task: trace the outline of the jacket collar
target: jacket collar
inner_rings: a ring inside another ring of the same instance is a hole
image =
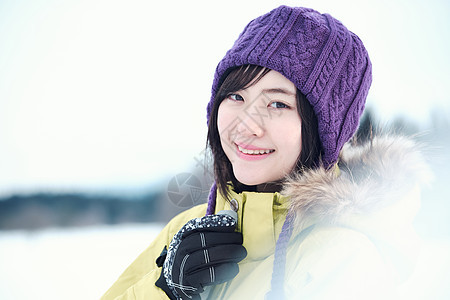
[[[243,234],[244,241],[243,244],[247,251],[247,256],[243,262],[263,259],[272,254],[273,254],[278,236],[279,235],[287,213],[289,203],[287,198],[278,193],[245,192],[237,193],[230,189],[230,200],[238,202],[238,221],[237,230]],[[219,194],[217,196],[215,213],[225,209],[231,209],[230,203]]]

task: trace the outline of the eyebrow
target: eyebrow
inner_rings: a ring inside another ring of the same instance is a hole
[[[269,88],[271,89],[266,89],[262,90],[262,93],[265,94],[285,94],[291,96],[295,96],[296,94],[296,92],[293,92],[287,89],[281,88]]]

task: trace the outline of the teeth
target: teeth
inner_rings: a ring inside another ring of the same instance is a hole
[[[267,154],[271,152],[271,150],[250,150],[243,148],[240,146],[238,146],[239,151],[245,154],[256,155]]]

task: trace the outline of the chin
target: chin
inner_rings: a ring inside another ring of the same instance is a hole
[[[241,183],[245,185],[251,186],[260,184],[261,182],[259,180],[255,180],[255,178],[251,176],[239,176],[238,174],[234,174],[236,179]]]
[[[243,184],[249,186],[256,186],[264,184],[276,182],[283,179],[285,175],[286,174],[279,174],[279,176],[260,176],[266,174],[270,171],[264,170],[266,171],[252,172],[235,172],[234,170],[234,175],[237,180],[238,181]],[[276,174],[271,174],[274,175]]]
[[[256,176],[249,174],[244,175],[246,176],[238,176],[238,174],[235,174],[236,179],[241,183],[248,186],[254,186],[262,184],[267,182],[270,181],[263,178],[259,178]]]
[[[257,181],[250,181],[240,180],[238,179],[239,182],[247,186],[256,186],[262,184],[263,184],[263,182]]]

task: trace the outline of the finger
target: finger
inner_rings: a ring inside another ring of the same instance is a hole
[[[224,263],[226,264],[213,265],[205,269],[201,269],[195,272],[186,275],[186,281],[193,285],[198,285],[205,286],[219,284],[230,280],[234,278],[239,272],[239,267],[237,263]]]
[[[237,244],[242,245],[243,241],[242,234],[237,232],[198,232],[190,235],[183,239],[182,243],[183,247],[187,253],[191,253],[197,250],[204,248],[227,244]]]
[[[184,267],[184,273],[186,274],[191,273],[203,268],[208,268],[212,265],[214,265],[231,262],[236,263],[240,261],[246,257],[247,253],[245,248],[241,245],[222,245],[196,251],[190,254],[189,258],[186,261]]]

